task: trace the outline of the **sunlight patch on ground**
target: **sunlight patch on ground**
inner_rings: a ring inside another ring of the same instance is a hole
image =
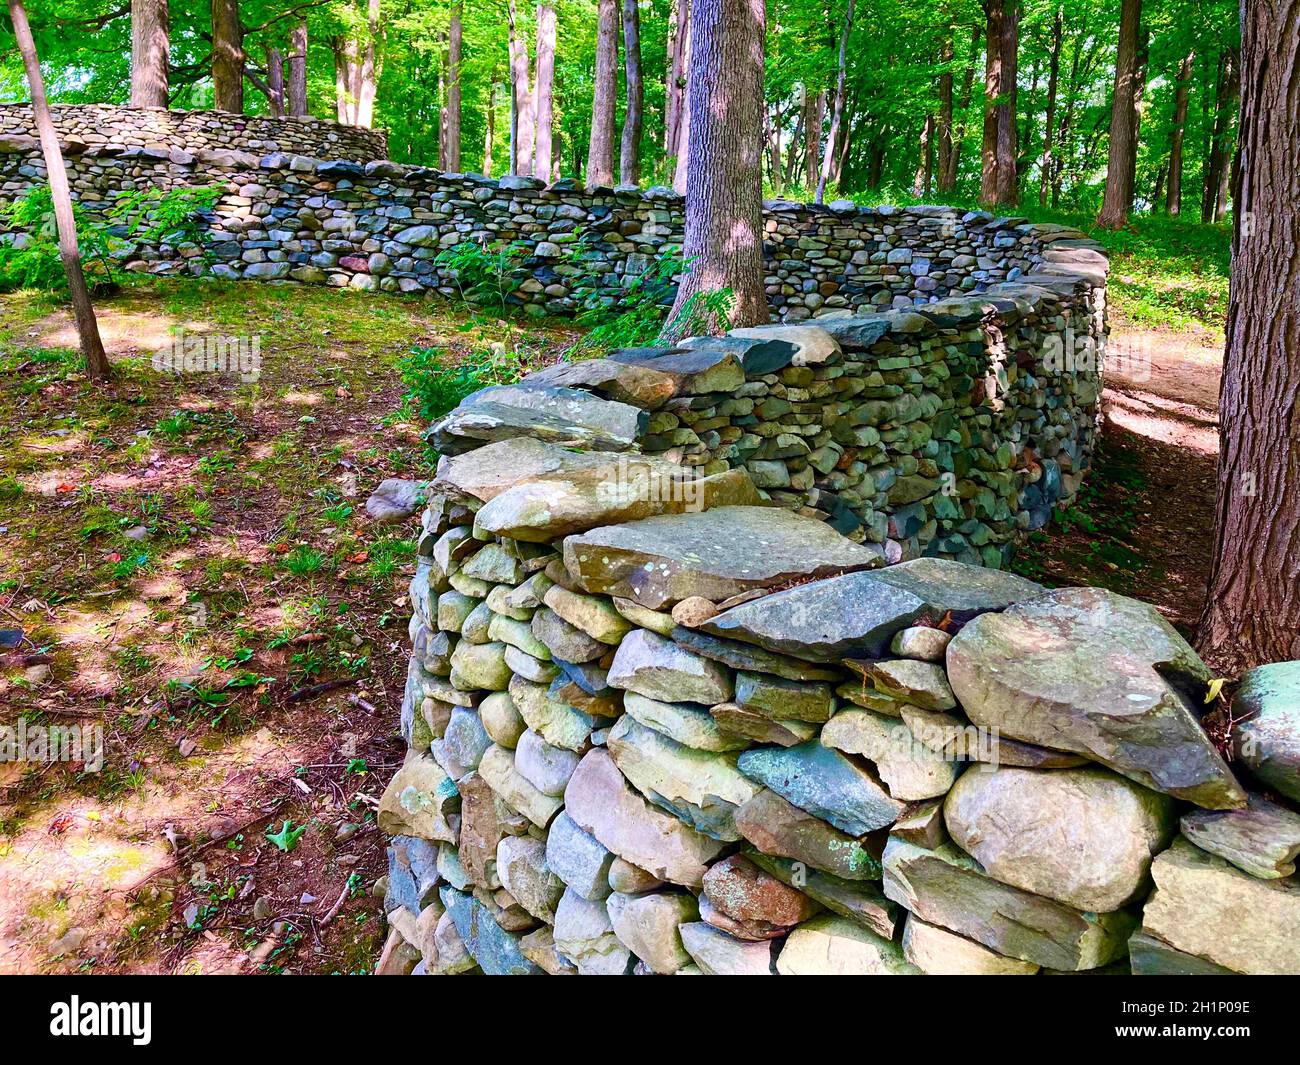
[[[125,356],[142,352],[150,354],[172,347],[175,331],[179,324],[172,316],[157,312],[143,313],[119,310],[101,302],[96,308],[100,334],[106,350],[110,355]],[[69,312],[60,310],[53,313],[33,330],[33,335],[39,338],[39,346],[78,349],[79,340],[75,325]],[[183,329],[199,331],[208,327],[200,323],[184,323]]]
[[[1106,394],[1106,416],[1116,424],[1132,432],[1150,439],[1211,455],[1218,454],[1218,428],[1214,416],[1200,408],[1171,401],[1149,392],[1108,389]]]

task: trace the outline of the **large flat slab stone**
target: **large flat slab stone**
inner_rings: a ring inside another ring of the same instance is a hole
[[[975,724],[995,728],[1011,738],[1084,755],[1146,786],[1209,808],[1235,808],[1245,804],[1247,795],[1199,725],[1198,704],[1211,674],[1189,645],[1153,607],[1100,588],[1077,588],[1052,591],[998,613],[983,614],[962,628],[947,649],[948,680],[967,715]]]
[[[1300,974],[1300,879],[1294,876],[1285,879],[1263,880],[1241,871],[1221,858],[1204,852],[1182,837],[1154,861],[1151,872],[1157,886],[1144,908],[1143,930],[1179,950],[1243,974]]]
[[[1300,660],[1266,665],[1247,671],[1233,699],[1233,718],[1241,719],[1234,729],[1234,745],[1237,757],[1261,782],[1287,798],[1300,802]]]
[[[908,626],[926,610],[925,602],[907,591],[875,579],[878,571],[849,573],[805,584],[741,604],[710,618],[700,626],[706,633],[760,646],[767,650],[824,663],[839,662],[846,658],[877,656],[886,649],[895,633]]]
[[[922,971],[905,958],[902,949],[898,944],[838,915],[824,914],[808,921],[793,930],[786,940],[777,959],[777,970],[782,975],[808,975],[817,976],[922,975]]]
[[[483,389],[464,400],[456,409],[432,424],[427,436],[439,453],[453,455],[496,441],[524,436],[559,445],[597,451],[624,451],[632,448],[646,427],[648,414],[633,405],[605,399],[577,389],[557,387],[524,387],[508,385]]]
[[[1045,591],[1042,585],[1010,572],[934,557],[924,557],[887,567],[878,574],[885,582],[911,593],[924,601],[933,621],[938,622],[949,613],[955,621],[963,621],[982,613],[1002,610],[1014,603],[1029,599]]]
[[[644,607],[658,610],[695,595],[717,602],[750,590],[776,587],[794,580],[879,566],[883,561],[880,549],[853,543],[820,521],[774,507],[726,506],[698,513],[658,516],[622,525],[603,527],[564,539],[564,565],[574,581],[584,589],[630,599]]]
[[[986,875],[975,860],[950,843],[930,851],[891,836],[883,856],[885,894],[928,923],[941,926],[977,942],[1002,955],[1057,970],[1074,971],[1098,968],[1123,955],[1128,937],[1137,922],[1126,910],[1098,916],[999,882]]]
[[[1183,815],[1180,824],[1183,835],[1202,850],[1223,858],[1250,875],[1263,879],[1281,879],[1296,873],[1296,857],[1300,855],[1300,814],[1256,794],[1251,794],[1247,808],[1227,811],[1193,811]]]
[[[881,876],[880,862],[861,841],[794,805],[773,791],[765,789],[735,812],[734,821],[742,836],[762,853],[806,864],[845,880],[855,881],[877,879]]]

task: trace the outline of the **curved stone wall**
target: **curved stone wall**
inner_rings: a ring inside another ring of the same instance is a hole
[[[189,111],[96,104],[52,106],[54,122],[65,152],[69,155],[111,156],[137,150],[146,151],[151,158],[180,161],[206,151],[234,150],[261,155],[272,152],[289,152],[330,159],[346,158],[363,162],[387,157],[387,137],[383,131],[359,128],[312,117],[278,119],[215,111]],[[0,152],[23,152],[39,147],[31,107],[24,104],[0,104]]]

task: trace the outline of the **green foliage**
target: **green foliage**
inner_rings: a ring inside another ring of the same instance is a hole
[[[32,186],[27,192],[0,210],[0,223],[13,234],[12,242],[0,244],[0,291],[27,289],[61,292],[67,289],[66,275],[60,255],[50,186],[45,184]],[[110,239],[105,224],[91,220],[80,206],[74,204],[74,214],[83,268],[88,286],[94,291],[112,283],[113,279]]]
[[[137,241],[175,245],[183,243],[202,244],[206,228],[202,216],[213,209],[225,189],[219,185],[196,187],[179,187],[164,191],[155,187],[123,191],[114,201],[107,215],[113,223],[125,229],[125,236]]]
[[[509,309],[507,299],[523,281],[519,271],[523,261],[530,253],[528,246],[520,242],[493,242],[468,240],[438,252],[433,261],[446,269],[456,284],[463,303],[504,313]]]
[[[265,837],[282,852],[287,853],[291,852],[295,849],[306,830],[306,825],[294,827],[292,820],[284,819],[279,831],[273,833],[268,826]]]
[[[420,421],[429,422],[454,409],[464,398],[485,387],[513,383],[529,370],[528,353],[518,348],[512,349],[501,343],[497,343],[470,359],[451,365],[445,363],[446,353],[439,347],[414,346],[407,355],[398,360],[398,369],[408,389],[404,397],[405,405]]]

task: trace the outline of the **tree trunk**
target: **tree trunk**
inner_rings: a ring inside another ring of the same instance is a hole
[[[242,114],[244,106],[243,87],[245,56],[243,48],[244,29],[238,13],[238,0],[211,0],[212,53],[211,64],[215,110]]]
[[[768,165],[770,184],[775,194],[779,196],[782,189],[782,158],[780,128],[781,115],[780,100],[774,102],[773,109],[766,118],[768,125],[768,144],[769,156]]]
[[[1210,165],[1206,170],[1202,206],[1202,222],[1221,221],[1226,212],[1230,177],[1232,152],[1230,130],[1235,105],[1240,93],[1239,55],[1236,49],[1225,49],[1221,59],[1215,106],[1215,117],[1211,142]]]
[[[824,90],[816,94],[809,103],[808,118],[806,124],[805,181],[805,189],[811,191],[815,189],[818,178],[821,152],[821,136],[826,106],[826,94]]]
[[[451,10],[449,22],[446,75],[446,106],[442,128],[445,145],[445,169],[454,172],[461,172],[461,134],[462,112],[461,68],[463,37],[462,4],[458,3]]]
[[[954,131],[952,148],[946,166],[941,173],[939,181],[939,192],[944,193],[953,193],[956,188],[958,168],[963,144],[967,130],[967,116],[973,92],[974,79],[982,30],[977,23],[973,31],[969,63],[964,74],[962,95],[959,107],[961,118]]]
[[[1004,16],[1004,0],[983,0],[986,19],[986,52],[983,125],[981,155],[982,168],[979,201],[983,206],[992,207],[998,203],[999,187],[998,163],[999,119],[998,102],[1003,90],[1002,47]]]
[[[535,100],[531,85],[530,65],[527,45],[520,28],[516,0],[508,0],[507,10],[512,92],[511,142],[511,173],[523,176],[533,175],[536,124],[535,115]]]
[[[47,100],[34,40],[21,0],[8,0],[8,8],[29,85],[32,109],[39,136],[50,188],[61,259],[67,279],[82,353],[89,378],[104,381],[109,375],[109,364],[100,336],[95,315],[83,271],[67,174],[57,134]]]
[[[1000,88],[997,110],[997,202],[1006,206],[1015,206],[1019,204],[1017,116],[1017,95],[1019,16],[1018,0],[1003,0],[1004,9],[1002,18]]]
[[[542,2],[537,9],[536,66],[536,124],[534,176],[548,182],[555,179],[553,140],[555,59],[557,36],[557,17],[554,5]]]
[[[167,0],[131,0],[131,31],[132,37],[130,106],[167,108],[169,93],[169,16]]]
[[[636,186],[640,181],[640,144],[643,124],[644,92],[641,64],[640,30],[638,0],[623,0],[622,15],[625,63],[626,106],[620,153],[620,182]]]
[[[945,179],[949,169],[953,152],[954,84],[952,65],[954,61],[954,46],[952,36],[947,34],[943,41],[940,58],[943,68],[938,79],[939,115],[937,124],[939,189],[941,193],[945,192]]]
[[[823,203],[827,184],[834,166],[836,146],[842,126],[846,91],[846,70],[848,41],[852,29],[854,13],[854,0],[847,0],[847,4],[840,41],[838,60],[837,79],[830,125],[816,190],[816,203]]]
[[[1165,203],[1167,214],[1177,216],[1181,213],[1184,139],[1190,88],[1195,54],[1193,50],[1181,61],[1176,81],[1175,102],[1172,126],[1167,185]]]
[[[616,109],[618,44],[617,38],[619,17],[618,0],[598,0],[598,22],[591,129],[585,178],[585,184],[589,187],[613,185],[615,113]]]
[[[336,100],[339,122],[366,128],[373,127],[374,111],[378,78],[382,68],[380,41],[382,30],[380,0],[367,0],[367,27],[364,38],[336,37],[333,43],[336,79]],[[214,4],[226,0],[213,0]]]
[[[687,190],[689,150],[691,135],[691,107],[690,102],[689,55],[688,58],[688,76],[687,83],[683,90],[683,100],[678,132],[678,151],[674,162],[673,189],[680,194],[685,195]]]
[[[679,285],[675,302],[664,328],[664,339],[672,341],[692,333],[717,332],[729,326],[761,325],[769,320],[764,281],[761,162],[765,16],[765,0],[696,0],[691,16],[693,49],[688,94],[691,133],[688,145],[688,183],[683,253],[690,264]],[[726,323],[713,314],[701,313],[695,297],[729,290],[733,298]]]
[[[1206,608],[1198,632],[1198,647],[1209,663],[1225,676],[1262,663],[1300,658],[1300,454],[1295,414],[1300,408],[1300,260],[1295,249],[1300,228],[1300,172],[1296,166],[1296,147],[1300,142],[1300,110],[1294,104],[1300,70],[1300,0],[1275,0],[1265,3],[1243,1],[1240,63],[1243,70],[1230,299],[1221,403],[1221,442],[1213,565]]]
[[[682,121],[684,112],[685,82],[689,52],[689,22],[690,0],[674,0],[671,16],[670,36],[668,60],[668,78],[665,93],[665,156],[669,159],[674,159],[680,154]]]
[[[1040,164],[1040,178],[1039,199],[1040,207],[1047,207],[1054,168],[1053,140],[1055,132],[1060,61],[1063,38],[1063,9],[1057,6],[1052,26],[1049,65],[1048,92],[1046,104],[1043,151]]]
[[[288,59],[287,111],[290,116],[299,117],[308,115],[307,90],[307,64],[308,30],[306,21],[299,21],[292,29],[290,39],[290,52]]]
[[[920,134],[919,143],[918,163],[914,178],[912,189],[913,196],[918,198],[930,196],[931,182],[933,170],[933,145],[932,141],[935,122],[933,115],[927,115]]]
[[[281,118],[285,117],[285,90],[284,63],[280,50],[266,45],[265,50],[267,73],[267,97],[272,117]]]
[[[1137,83],[1139,67],[1138,52],[1141,0],[1122,0],[1122,5],[1110,127],[1107,177],[1102,207],[1097,220],[1099,226],[1116,229],[1126,225],[1134,194],[1134,171],[1137,143]]]
[[[485,123],[485,130],[482,172],[485,176],[492,177],[494,145],[497,85],[498,87],[497,68],[494,62],[489,78]]]

